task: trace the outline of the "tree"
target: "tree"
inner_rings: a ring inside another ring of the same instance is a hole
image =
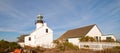
[[[96,40],[92,37],[86,36],[85,36],[83,37],[82,37],[79,39],[81,43],[82,42],[90,42],[88,41],[93,42]]]
[[[9,42],[4,40],[0,40],[0,53],[6,53],[12,51],[17,48],[21,48],[20,47],[16,42]]]
[[[24,42],[25,35],[26,36],[28,36],[28,34],[25,34],[21,35],[21,36],[16,39],[18,39],[17,42]]]

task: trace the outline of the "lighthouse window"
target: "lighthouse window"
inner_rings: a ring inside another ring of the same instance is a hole
[[[31,41],[31,37],[29,37],[29,41]]]
[[[48,33],[48,29],[46,29],[46,33]]]

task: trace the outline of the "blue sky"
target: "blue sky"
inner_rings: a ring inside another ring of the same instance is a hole
[[[35,28],[35,21],[38,19],[36,18],[38,14],[42,14],[44,17],[45,22],[46,22],[51,29],[53,29],[54,33],[54,39],[58,38],[61,35],[66,31],[71,29],[78,28],[84,26],[93,24],[97,24],[98,26],[101,30],[103,34],[114,34],[119,40],[120,38],[120,4],[120,0],[0,0],[0,39],[4,39],[10,41],[16,41],[16,38],[20,36],[22,34],[28,34],[34,30]]]

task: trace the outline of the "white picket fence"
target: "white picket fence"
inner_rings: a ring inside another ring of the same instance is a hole
[[[111,48],[115,46],[120,46],[120,43],[112,42],[79,42],[78,44],[74,44],[76,45],[80,48],[92,49],[97,50],[101,50],[107,48]]]

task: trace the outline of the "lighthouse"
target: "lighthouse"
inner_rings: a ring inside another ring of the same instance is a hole
[[[53,39],[53,30],[49,28],[45,22],[44,23],[43,16],[42,15],[38,15],[37,17],[37,21],[35,22],[36,28],[33,32],[30,33],[30,35],[25,37],[25,44],[26,46],[37,47],[38,46],[46,48],[51,48],[52,47]]]
[[[37,21],[35,22],[36,28],[37,29],[43,26],[44,26],[43,16],[42,15],[38,15],[37,17]]]

